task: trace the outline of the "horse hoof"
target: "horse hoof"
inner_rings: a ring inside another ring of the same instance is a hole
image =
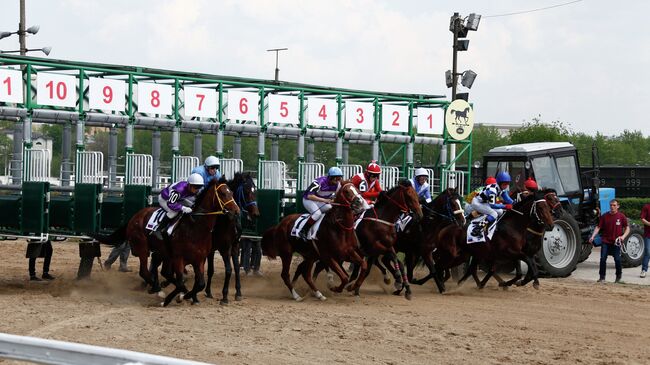
[[[161,290],[156,293],[158,297],[163,298],[167,297],[166,296],[166,294]]]
[[[408,291],[405,295],[405,297],[407,300],[411,300],[412,298],[412,293],[408,293]]]
[[[349,292],[353,291],[354,290],[354,286],[350,284],[348,285],[347,285],[345,289]]]
[[[534,289],[539,290],[539,286],[541,286],[537,283],[534,283],[533,286]]]
[[[508,289],[508,286],[502,286],[502,290],[505,291],[509,290]]]
[[[390,284],[391,280],[390,276],[389,275],[385,275],[383,279],[383,280],[386,285]]]
[[[397,280],[394,284],[394,285],[395,290],[402,291],[400,290],[404,287],[403,286],[402,282],[397,282]]]
[[[229,303],[228,299],[224,299],[220,300],[220,305],[228,305]]]
[[[161,302],[160,305],[161,307],[165,307],[165,303],[163,302]]]
[[[316,291],[314,294],[315,297],[322,301],[325,301],[327,299],[320,291]]]
[[[213,295],[211,293],[207,293],[207,291],[205,294],[206,298],[213,298]]]
[[[301,302],[305,299],[302,297],[298,297],[300,296],[294,298],[296,302]]]
[[[392,294],[397,296],[401,295],[401,290],[402,292],[401,287],[400,289],[393,292]]]
[[[200,301],[198,300],[192,300],[192,304],[191,302],[192,305],[196,305],[200,304]]]
[[[236,301],[242,301],[243,299],[244,298],[240,295],[236,295],[235,298]]]

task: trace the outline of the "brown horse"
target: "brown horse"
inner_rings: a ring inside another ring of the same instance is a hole
[[[497,230],[488,243],[477,243],[467,244],[466,235],[466,229],[461,229],[460,235],[457,228],[450,226],[441,231],[441,241],[456,239],[455,244],[470,256],[470,264],[464,276],[459,281],[459,285],[471,275],[479,288],[483,288],[494,272],[494,263],[499,262],[513,262],[517,260],[522,260],[528,263],[529,259],[524,250],[528,229],[534,224],[541,224],[547,229],[551,229],[553,225],[553,219],[550,207],[547,203],[542,192],[536,192],[526,197],[521,201],[513,205],[513,209],[506,212],[498,223]],[[480,262],[487,262],[487,273],[483,280],[478,280],[477,269]]]
[[[220,304],[228,304],[228,299],[229,285],[233,269],[235,274],[235,287],[236,291],[235,298],[238,301],[242,299],[240,274],[239,265],[239,257],[240,239],[242,230],[241,227],[240,216],[234,216],[224,215],[218,217],[213,230],[213,246],[211,251],[207,258],[208,266],[207,272],[206,297],[212,298],[211,285],[212,277],[214,273],[214,261],[215,251],[218,250],[221,254],[225,269],[225,275]],[[232,180],[227,182],[228,186],[234,193],[234,197],[236,202],[239,207],[244,219],[252,223],[260,216],[256,201],[255,183],[249,174],[244,174],[237,172]]]
[[[157,281],[147,268],[149,253],[153,252],[163,263],[162,274],[175,284],[175,289],[166,297],[162,305],[166,306],[177,294],[187,291],[183,283],[183,273],[186,264],[192,265],[195,273],[194,288],[184,297],[193,299],[193,303],[199,303],[195,295],[205,287],[204,274],[204,264],[212,246],[211,233],[218,214],[234,215],[239,214],[239,209],[233,198],[232,192],[223,179],[218,182],[213,180],[197,197],[193,214],[181,216],[176,228],[171,237],[159,240],[145,229],[147,222],[157,208],[153,207],[145,208],[136,213],[127,224],[109,236],[98,235],[94,238],[103,243],[114,246],[121,243],[125,240],[130,243],[133,255],[138,257],[140,261],[140,268],[139,273],[146,283],[152,286],[153,291],[160,291]],[[154,268],[158,265],[152,264]]]
[[[355,214],[362,212],[368,205],[351,183],[346,183],[337,191],[332,207],[323,217],[315,240],[305,241],[291,235],[292,226],[301,215],[295,214],[287,216],[276,226],[271,228],[264,233],[261,244],[263,252],[266,256],[273,259],[280,255],[282,262],[282,270],[281,277],[295,300],[299,301],[303,299],[295,290],[290,279],[290,269],[293,253],[298,252],[304,259],[296,270],[301,272],[303,277],[317,298],[324,300],[326,299],[316,287],[312,279],[312,268],[315,261],[319,260],[327,264],[341,278],[341,284],[337,287],[329,289],[335,292],[341,292],[349,280],[347,273],[342,269],[339,263],[345,261],[351,261],[365,269],[366,265],[359,251],[357,237],[354,231]]]

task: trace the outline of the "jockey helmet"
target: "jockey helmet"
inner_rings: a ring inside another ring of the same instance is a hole
[[[489,185],[498,183],[497,182],[496,179],[492,176],[488,176],[490,177],[487,177],[485,181],[485,185]]]
[[[193,173],[188,177],[187,182],[191,185],[203,186],[204,185],[204,181],[202,176],[198,173]]]
[[[415,177],[424,176],[429,177],[429,174],[427,170],[423,168],[417,168],[416,170],[415,168],[414,175]]]
[[[204,164],[206,168],[213,167],[219,168],[220,163],[218,158],[214,156],[208,156],[205,160]]]
[[[331,167],[328,171],[328,177],[342,177],[343,175],[343,174],[342,170],[338,167],[334,166],[335,167]]]
[[[500,184],[505,182],[509,183],[511,182],[511,178],[508,172],[504,171],[502,171],[498,173],[496,177],[497,182],[500,186]]]
[[[366,171],[369,173],[374,174],[380,174],[381,172],[381,167],[377,164],[375,160],[373,160],[367,167]]]
[[[536,182],[533,178],[529,177],[526,181],[525,180],[524,187],[529,190],[538,190],[538,186]]]

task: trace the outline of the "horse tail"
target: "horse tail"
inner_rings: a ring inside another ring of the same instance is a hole
[[[125,241],[126,237],[126,230],[127,226],[126,224],[119,227],[119,228],[109,235],[102,234],[96,233],[89,233],[88,236],[100,242],[100,243],[115,247],[121,245]]]
[[[277,247],[275,243],[275,227],[272,227],[265,231],[262,237],[261,244],[262,251],[264,255],[271,259],[275,259],[278,253],[277,251]]]

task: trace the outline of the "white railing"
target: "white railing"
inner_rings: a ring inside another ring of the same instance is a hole
[[[232,180],[236,172],[243,172],[243,159],[220,159],[220,170],[221,174],[227,178],[225,179]]]
[[[458,193],[462,196],[466,195],[465,194],[465,171],[447,170],[443,170],[441,180],[441,189],[451,188],[455,188]]]
[[[46,149],[25,149],[23,159],[25,162],[23,165],[23,181],[41,181],[45,182],[50,180],[50,151]]]
[[[390,166],[382,166],[381,168],[380,181],[382,189],[387,190],[395,186],[399,183],[400,172],[398,167]]]
[[[298,192],[304,191],[315,179],[324,175],[325,168],[323,163],[308,163],[304,162],[299,164],[298,175]]]
[[[426,168],[424,169],[428,172],[429,176],[428,180],[430,193],[434,193],[435,178],[433,169]],[[414,174],[415,168],[410,168],[408,173],[408,177],[409,179],[413,179],[414,178]]]
[[[191,172],[194,167],[199,166],[199,161],[198,157],[192,156],[173,156],[172,167],[172,180],[177,181],[185,180],[190,176]]]
[[[360,165],[343,164],[339,166],[341,169],[343,173],[343,179],[346,180],[350,179],[355,175],[362,172],[363,170],[361,165]]]
[[[206,365],[206,363],[192,361],[113,348],[81,344],[76,343],[0,333],[0,358],[27,361],[34,363],[49,364],[88,365],[86,364],[103,365],[126,364],[175,365]]]
[[[286,172],[286,164],[282,161],[260,161],[258,175],[258,180],[257,185],[259,189],[276,189],[281,190],[285,188]]]
[[[126,169],[125,173],[126,177],[125,181],[127,185],[146,185],[151,186],[152,184],[153,157],[151,155],[128,153],[126,156]]]
[[[76,157],[75,180],[74,178],[75,183],[103,184],[103,153],[96,151],[77,151]]]

